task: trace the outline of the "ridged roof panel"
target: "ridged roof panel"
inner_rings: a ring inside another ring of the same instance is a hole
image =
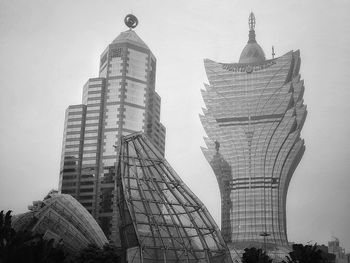
[[[138,36],[134,30],[129,30],[122,32],[113,40],[112,44],[121,43],[130,43],[144,48],[149,49],[149,48],[142,39]]]

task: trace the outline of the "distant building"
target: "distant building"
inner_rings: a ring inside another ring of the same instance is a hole
[[[115,240],[117,235],[115,210],[116,194],[114,188],[114,179],[117,150],[115,146],[122,135],[127,135],[136,131],[143,131],[163,156],[165,148],[165,128],[160,122],[160,109],[161,99],[155,90],[156,70],[156,58],[142,39],[132,30],[137,24],[137,18],[129,14],[124,20],[130,29],[120,34],[105,50],[101,55],[100,60],[99,77],[89,79],[83,89],[82,104],[69,106],[66,112],[60,171],[59,188],[60,193],[70,194],[80,202],[96,219],[109,239]]]
[[[347,254],[345,253],[345,249],[340,246],[340,244],[339,239],[335,237],[333,241],[329,241],[328,244],[328,252],[335,255],[335,263],[349,263],[349,258]]]
[[[299,51],[291,51],[280,57],[267,59],[255,36],[255,18],[252,12],[249,18],[249,39],[240,56],[238,63],[221,63],[206,59],[204,63],[209,82],[202,94],[206,107],[200,117],[208,138],[204,138],[207,146],[201,149],[217,177],[221,195],[222,235],[232,249],[239,251],[252,246],[268,250],[269,254],[287,253],[289,247],[287,238],[286,219],[286,197],[290,180],[303,155],[305,149],[304,142],[299,136],[306,117],[306,107],[303,102],[304,84],[299,72],[301,62]]]
[[[326,263],[335,263],[336,257],[334,254],[330,253],[329,254],[328,247],[325,245],[317,245],[317,248],[321,250],[322,252],[323,261]]]

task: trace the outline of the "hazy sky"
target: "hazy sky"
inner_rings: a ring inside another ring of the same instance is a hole
[[[68,105],[81,103],[82,87],[89,78],[98,76],[99,56],[108,44],[122,31],[128,30],[123,22],[125,15],[131,12],[139,18],[139,25],[136,29],[137,34],[147,43],[157,58],[157,79],[156,88],[162,99],[161,119],[167,129],[166,148],[166,158],[181,177],[208,208],[216,221],[220,225],[220,200],[218,187],[215,176],[200,150],[205,134],[198,117],[204,104],[199,91],[207,81],[202,60],[207,58],[220,62],[237,62],[240,54],[248,39],[248,15],[251,10],[255,12],[257,40],[264,50],[267,58],[271,58],[271,45],[275,47],[276,56],[280,56],[291,50],[301,49],[301,74],[305,82],[304,100],[308,108],[308,115],[302,133],[306,146],[306,152],[290,183],[287,202],[288,237],[290,241],[326,243],[333,236],[338,237],[346,251],[350,252],[350,93],[350,15],[350,0],[290,1],[183,0],[105,1],[0,0],[0,200],[0,209],[12,209],[16,213],[24,212],[32,201],[42,199],[49,190],[58,186],[60,155],[63,133],[64,111]]]

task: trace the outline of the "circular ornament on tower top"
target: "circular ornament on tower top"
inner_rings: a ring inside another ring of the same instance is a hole
[[[135,28],[138,24],[138,20],[137,17],[131,14],[129,14],[125,17],[124,21],[127,27],[129,27],[131,29]]]

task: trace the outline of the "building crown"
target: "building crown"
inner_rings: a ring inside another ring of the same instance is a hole
[[[262,49],[256,40],[255,30],[256,20],[253,12],[251,12],[248,19],[249,31],[249,37],[247,45],[245,47],[242,52],[240,56],[239,63],[253,64],[257,64],[262,62],[265,61],[265,55]]]

